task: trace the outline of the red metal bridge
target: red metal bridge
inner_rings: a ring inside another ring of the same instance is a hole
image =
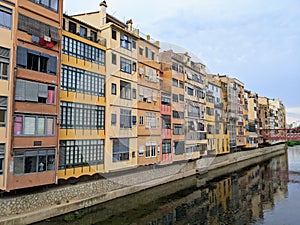
[[[268,140],[286,140],[284,141],[292,140],[296,140],[300,141],[300,127],[296,128],[292,128],[288,129],[287,128],[283,129],[262,129],[261,128],[260,133],[263,137],[263,139]]]

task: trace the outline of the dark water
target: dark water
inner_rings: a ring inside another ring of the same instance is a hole
[[[300,147],[288,148],[288,154],[279,156],[258,165],[252,166],[240,171],[208,181],[207,178],[194,176],[174,183],[164,185],[129,196],[98,205],[78,212],[51,219],[37,224],[43,225],[64,224],[75,224],[86,225],[91,224],[140,225],[169,225],[174,224],[179,225],[196,224],[210,225],[227,224],[242,225],[246,224],[257,225],[300,225]],[[68,219],[73,221],[66,222]]]

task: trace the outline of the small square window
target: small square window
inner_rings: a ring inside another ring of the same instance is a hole
[[[112,83],[111,90],[111,94],[116,95],[117,93],[117,88],[115,83]]]
[[[142,55],[143,55],[143,53],[144,49],[141,47],[139,47],[139,54]]]
[[[144,125],[144,117],[142,116],[140,116],[139,125]]]
[[[112,53],[112,64],[116,65],[117,63],[117,59],[116,54]]]
[[[132,48],[135,49],[136,49],[136,41],[134,40],[132,40]]]
[[[136,89],[134,87],[132,90],[132,95],[133,99],[136,99]]]
[[[117,118],[116,114],[111,114],[111,125],[115,126],[117,122],[117,120],[116,122]]]
[[[117,33],[115,29],[112,29],[112,39],[117,40]]]
[[[137,122],[137,117],[136,116],[132,116],[132,125],[135,126],[136,126]]]
[[[133,62],[132,70],[136,72],[136,62]]]

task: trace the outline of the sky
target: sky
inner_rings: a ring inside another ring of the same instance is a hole
[[[246,89],[272,99],[280,99],[286,107],[288,123],[300,120],[300,0],[294,0],[190,0],[153,0],[149,1],[141,0],[106,0],[107,6],[107,12],[125,23],[129,19],[133,19],[133,27],[138,29],[145,34],[150,34],[153,39],[161,42],[163,47],[170,43],[194,54],[206,65],[208,72],[216,74],[227,75],[238,79],[244,83]],[[64,12],[70,15],[87,12],[98,11],[101,0],[64,0]]]

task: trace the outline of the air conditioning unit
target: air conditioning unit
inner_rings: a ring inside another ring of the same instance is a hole
[[[45,35],[44,38],[45,41],[47,42],[51,42],[51,37]]]

